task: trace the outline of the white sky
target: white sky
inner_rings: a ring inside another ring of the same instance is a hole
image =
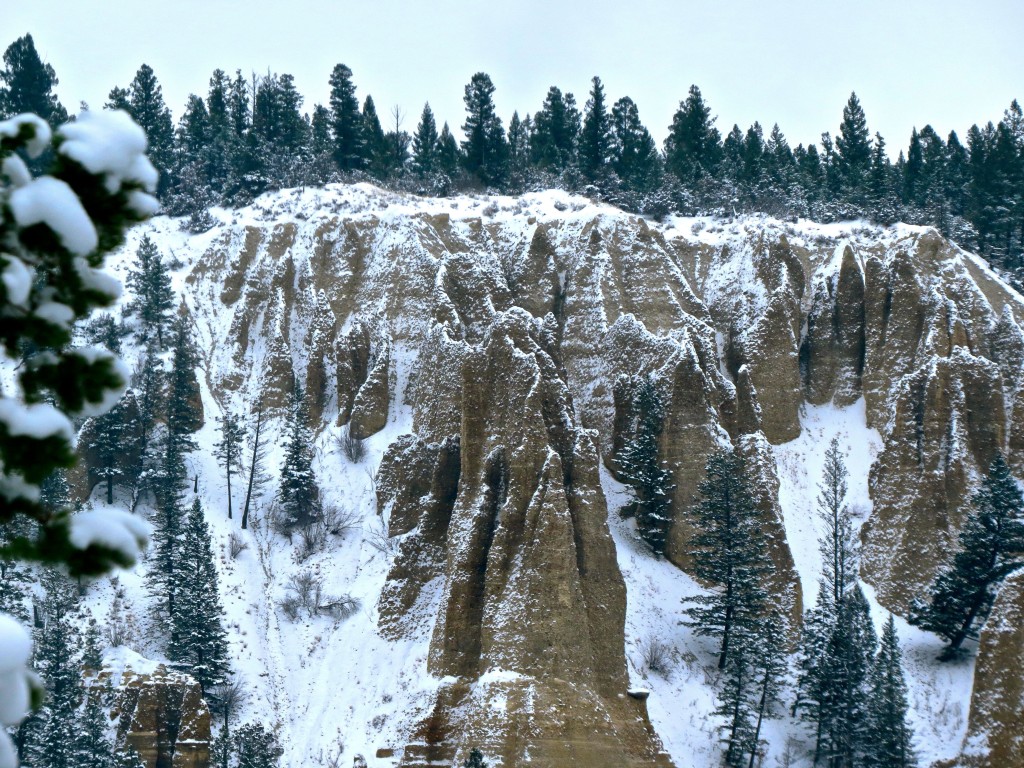
[[[637,101],[642,119],[660,144],[677,106],[692,82],[700,86],[724,136],[735,122],[744,130],[756,119],[768,130],[777,121],[792,145],[818,141],[821,131],[836,132],[848,94],[855,89],[866,111],[870,131],[881,131],[892,154],[905,147],[912,127],[930,123],[943,135],[953,128],[962,136],[973,122],[997,121],[1013,98],[1024,99],[1024,2],[1020,0],[846,0],[842,3],[819,0],[736,0],[720,3],[709,0],[600,0],[569,2],[530,0],[400,2],[335,0],[147,0],[123,5],[109,0],[0,0],[0,50],[28,31],[59,77],[58,95],[71,112],[84,100],[97,109],[114,85],[127,86],[141,62],[153,66],[176,120],[190,91],[204,96],[212,69],[291,73],[306,99],[304,110],[327,100],[329,71],[340,61],[352,68],[360,100],[372,93],[383,123],[392,106],[399,104],[406,115],[402,128],[413,131],[425,100],[460,135],[463,88],[475,71],[487,71],[496,85],[495,101],[505,124],[513,111],[536,112],[550,84],[575,93],[581,109],[594,73],[602,77],[610,103],[625,94]]]

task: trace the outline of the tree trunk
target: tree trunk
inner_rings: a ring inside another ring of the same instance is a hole
[[[242,529],[247,529],[251,498],[259,448],[259,443],[262,421],[262,400],[258,407],[256,429],[254,439],[253,451],[246,495],[241,524]]]

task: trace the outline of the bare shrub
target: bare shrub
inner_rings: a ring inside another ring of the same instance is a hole
[[[235,559],[244,551],[248,549],[249,545],[247,541],[237,532],[231,532],[229,536],[228,545],[228,549],[231,559]]]
[[[207,696],[208,705],[213,713],[223,717],[224,727],[228,726],[229,718],[248,700],[248,692],[240,679],[218,685],[210,689]]]
[[[127,600],[124,589],[115,580],[115,595],[103,629],[103,636],[112,647],[133,647],[138,644],[139,634],[139,628]]]
[[[317,513],[309,523],[298,530],[301,544],[301,549],[299,553],[299,560],[303,561],[315,554],[325,550],[330,536],[342,538],[349,532],[359,528],[359,517],[352,511],[332,506],[327,506],[318,501]]]
[[[359,600],[347,594],[335,596],[324,594],[322,577],[312,571],[306,570],[293,575],[286,588],[288,592],[279,604],[286,616],[294,622],[303,610],[309,618],[321,615],[329,616],[338,621],[346,619],[355,613],[360,607]]]
[[[667,679],[673,667],[672,659],[673,649],[670,644],[654,636],[649,636],[640,646],[644,667],[650,672]]]
[[[341,431],[338,438],[338,444],[343,454],[353,463],[360,463],[365,456],[366,450],[363,441],[351,435],[350,430],[350,425],[346,425]]]
[[[387,557],[391,557],[398,553],[398,542],[389,536],[385,527],[382,521],[379,521],[366,532],[364,539],[370,546]]]

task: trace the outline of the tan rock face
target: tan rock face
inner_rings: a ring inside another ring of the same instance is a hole
[[[199,684],[189,676],[160,666],[151,674],[139,674],[127,670],[118,689],[114,713],[119,717],[118,732],[139,754],[147,768],[208,768],[210,764],[211,723],[209,710],[203,698]]]
[[[1004,584],[994,605],[992,613],[982,632],[975,670],[968,729],[964,751],[955,763],[958,768],[1001,768],[1018,764],[1024,752],[1024,731],[1021,727],[1024,708],[1024,678],[1018,673],[1024,666],[1024,588],[1018,576]]]
[[[882,452],[870,473],[874,512],[863,532],[862,574],[877,587],[879,599],[894,610],[906,612],[911,598],[927,590],[939,569],[955,549],[957,538],[979,469],[987,467],[1005,442],[1005,414],[1000,377],[997,366],[958,347],[950,358],[934,358],[915,373],[904,378],[897,397],[895,415]]]
[[[534,765],[656,765],[665,761],[640,704],[625,696],[624,587],[606,525],[608,511],[599,480],[600,463],[612,470],[628,434],[625,402],[615,389],[622,377],[652,376],[664,396],[665,420],[658,451],[675,482],[667,555],[679,567],[690,568],[688,516],[709,454],[730,443],[745,453],[756,471],[778,575],[771,592],[796,621],[801,600],[779,513],[771,446],[798,436],[803,405],[865,401],[868,425],[881,431],[884,447],[870,478],[874,513],[864,531],[864,573],[885,605],[903,613],[911,593],[926,587],[950,551],[980,469],[1001,449],[1019,471],[1024,465],[1024,341],[1020,303],[1001,285],[933,232],[901,229],[841,239],[764,221],[656,225],[604,208],[531,218],[469,214],[454,207],[448,213],[319,213],[308,220],[234,228],[215,239],[194,269],[190,287],[221,314],[195,317],[213,343],[204,360],[214,390],[280,398],[296,375],[311,395],[315,426],[333,423],[364,439],[411,410],[413,435],[395,441],[381,465],[378,489],[381,514],[401,544],[378,604],[382,634],[430,639],[429,671],[454,678],[409,737],[404,764],[462,760],[469,743],[516,765],[528,749]]]

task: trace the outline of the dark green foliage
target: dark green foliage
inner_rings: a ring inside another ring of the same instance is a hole
[[[137,316],[139,324],[137,338],[142,344],[154,340],[160,350],[165,349],[167,332],[171,322],[170,315],[174,305],[174,296],[170,279],[158,248],[146,234],[142,239],[136,252],[137,263],[129,270],[127,281],[128,288],[134,295],[134,299],[126,308],[126,314]]]
[[[635,490],[637,497],[635,514],[640,535],[656,555],[664,555],[667,536],[671,523],[671,492],[674,487],[671,481],[671,472],[664,467],[658,456],[659,450],[658,441],[664,426],[665,411],[662,397],[651,377],[622,380],[617,383],[616,392],[618,401],[628,403],[634,431],[617,456],[618,476]]]
[[[549,90],[542,107],[534,116],[533,131],[530,140],[533,163],[543,170],[549,170],[557,173],[563,170],[576,160],[577,145],[580,129],[580,118],[572,94],[563,95],[559,88],[552,86]]]
[[[713,175],[717,170],[721,157],[720,134],[714,126],[714,121],[698,87],[692,84],[686,100],[681,103],[673,118],[665,144],[666,166],[685,184],[693,184],[706,175]]]
[[[79,728],[75,744],[77,768],[116,768],[116,759],[113,746],[107,738],[106,733],[109,720],[102,701],[102,691],[97,684],[84,691],[84,706],[79,715]]]
[[[278,498],[281,528],[286,532],[305,527],[314,522],[318,514],[319,491],[312,468],[312,438],[308,423],[308,413],[303,390],[296,384],[294,388],[286,426],[284,461],[281,468]]]
[[[0,119],[6,118],[25,113],[35,114],[54,127],[67,121],[68,114],[52,90],[59,82],[52,66],[43,62],[37,53],[32,36],[28,34],[12,42],[3,54],[4,67],[0,71]]]
[[[419,124],[412,140],[413,167],[418,176],[424,177],[434,172],[437,166],[438,144],[439,139],[435,119],[428,102],[424,107]]]
[[[465,87],[464,98],[467,114],[462,129],[466,137],[462,144],[462,163],[464,168],[486,185],[499,184],[504,178],[507,153],[503,126],[495,111],[493,96],[495,88],[487,73],[477,72]]]
[[[215,446],[214,455],[224,468],[227,485],[227,511],[229,520],[233,517],[232,502],[232,489],[231,485],[232,477],[237,475],[241,470],[241,455],[244,430],[237,417],[230,409],[226,409],[223,416],[219,418],[221,439]]]
[[[240,727],[236,732],[234,738],[237,768],[276,768],[283,753],[273,733],[267,731],[262,724],[257,722]]]
[[[579,153],[580,168],[585,178],[591,181],[598,181],[604,178],[611,159],[612,143],[612,135],[610,119],[607,110],[604,91],[600,78],[595,76],[592,80],[592,88],[584,110],[584,118],[580,140]]]
[[[634,102],[629,97],[623,97],[613,105],[611,115],[611,127],[612,133],[611,154],[613,170],[627,187],[642,193],[651,190],[657,182],[658,156],[656,145],[649,132],[640,121],[638,110]]]
[[[907,722],[908,708],[908,691],[902,668],[902,655],[893,617],[891,613],[884,628],[878,653],[874,661],[869,678],[868,719],[868,734],[864,764],[870,768],[910,768],[916,764],[912,741],[912,734]]]
[[[708,457],[705,478],[700,485],[701,500],[690,513],[695,528],[691,544],[695,575],[704,582],[714,585],[710,594],[694,598],[686,611],[697,634],[722,638],[718,666],[724,670],[729,659],[731,645],[735,637],[757,636],[760,623],[767,613],[767,595],[764,585],[773,568],[767,552],[763,521],[754,500],[744,460],[732,450],[722,450]]]
[[[129,392],[107,413],[86,422],[82,430],[81,440],[95,456],[96,462],[90,467],[104,485],[107,504],[113,504],[115,484],[124,478],[134,485],[139,468],[130,464],[131,458],[138,452],[141,433],[136,402],[133,394]]]
[[[184,525],[176,556],[177,561],[172,585],[174,600],[171,615],[171,639],[168,649],[168,657],[186,669],[200,684],[204,692],[223,682],[230,669],[227,653],[226,633],[223,627],[223,611],[219,598],[217,572],[214,564],[209,532],[198,497],[191,507]]]
[[[936,633],[949,642],[939,659],[946,660],[957,658],[964,640],[975,639],[989,614],[999,586],[1006,577],[1024,567],[1024,499],[1003,457],[997,454],[973,501],[959,536],[959,545],[951,566],[939,575],[932,586],[930,604],[919,602],[912,612],[910,621],[924,629]]]
[[[870,742],[868,711],[869,689],[868,681],[877,643],[868,605],[857,581],[857,563],[855,543],[849,512],[846,506],[847,474],[837,440],[833,440],[826,452],[823,478],[819,485],[818,510],[825,531],[819,543],[822,558],[822,577],[816,604],[805,616],[799,664],[799,697],[795,707],[815,728],[815,762],[822,760],[835,767],[858,765]]]
[[[488,768],[488,764],[480,750],[476,748],[472,748],[469,755],[466,760],[463,761],[463,768]]]
[[[348,67],[338,63],[333,69],[330,79],[330,106],[334,139],[334,158],[338,168],[343,172],[358,170],[364,166],[365,144],[363,133],[364,120],[360,113],[351,71]]]
[[[164,101],[161,87],[152,68],[146,64],[142,64],[127,89],[113,89],[109,96],[108,107],[125,109],[146,133],[150,158],[160,175],[158,194],[162,196],[172,185],[171,172],[174,166],[174,131],[171,113]]]
[[[363,159],[363,167],[367,168],[371,175],[378,179],[386,178],[388,171],[388,148],[385,135],[378,116],[372,96],[368,95],[364,101],[362,112]]]
[[[846,195],[856,202],[862,201],[871,164],[871,142],[864,111],[855,93],[852,93],[843,111],[843,119],[840,126],[839,135],[835,138],[836,160],[840,179]]]

